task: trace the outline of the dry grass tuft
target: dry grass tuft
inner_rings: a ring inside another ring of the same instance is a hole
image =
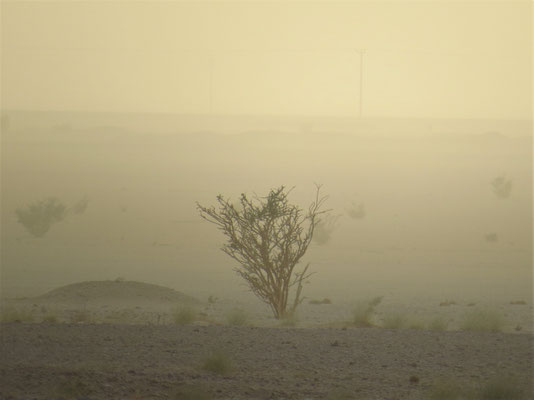
[[[228,375],[233,369],[233,364],[229,356],[225,353],[221,351],[216,351],[209,355],[203,362],[202,369],[215,374],[224,375]]]
[[[362,302],[357,304],[353,311],[353,324],[358,327],[369,327],[374,326],[373,319],[375,312],[375,308],[381,303],[383,296],[379,296],[374,298],[369,301]]]
[[[465,314],[464,315],[460,325],[460,329],[465,331],[482,332],[498,332],[502,331],[505,321],[503,316],[495,311],[491,310],[474,310]]]

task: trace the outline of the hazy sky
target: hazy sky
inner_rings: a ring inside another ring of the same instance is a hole
[[[217,113],[359,115],[360,71],[363,77],[363,116],[430,117],[530,118],[532,111],[531,93],[532,9],[530,1],[463,2],[455,1],[433,2],[201,2],[16,2],[2,1],[2,108],[54,110],[141,111],[191,113]],[[365,50],[361,72],[359,48]]]

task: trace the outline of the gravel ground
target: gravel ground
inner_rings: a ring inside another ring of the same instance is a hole
[[[477,387],[496,377],[505,378],[523,390],[523,399],[534,399],[532,388],[534,335],[528,334],[456,332],[437,332],[418,330],[391,330],[375,328],[347,329],[319,328],[274,328],[180,325],[46,324],[2,323],[1,328],[0,359],[0,399],[299,399],[429,399],[437,381],[448,381],[463,387]],[[202,367],[211,354],[218,354],[232,366],[226,373],[210,372]]]

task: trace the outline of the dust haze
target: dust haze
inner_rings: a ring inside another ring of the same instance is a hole
[[[2,2],[1,54],[1,299],[33,298],[65,285],[89,281],[137,281],[169,287],[210,305],[219,300],[269,319],[269,308],[253,295],[234,270],[236,263],[220,250],[225,239],[222,233],[200,217],[196,204],[215,205],[219,193],[237,202],[241,193],[263,196],[277,186],[291,187],[290,201],[306,209],[314,198],[316,184],[321,184],[329,213],[323,217],[303,261],[315,273],[304,287],[300,318],[304,327],[333,320],[316,315],[310,300],[328,299],[334,307],[345,307],[349,316],[356,302],[382,296],[382,306],[404,313],[429,312],[442,302],[481,304],[509,313],[506,330],[532,334],[532,8],[529,2],[395,2],[370,3],[177,2],[173,3],[81,2],[51,3]],[[526,301],[525,309],[502,309],[513,301]]]
[[[62,112],[56,115],[67,127],[43,119],[50,114],[14,112],[9,115],[11,128],[3,133],[2,221],[3,231],[2,279],[3,293],[18,296],[43,292],[62,284],[85,280],[124,278],[163,284],[207,295],[242,295],[245,290],[234,277],[232,261],[219,250],[225,237],[199,217],[195,203],[213,205],[219,193],[237,200],[242,192],[266,195],[269,189],[281,185],[294,188],[290,198],[304,208],[313,200],[315,183],[323,183],[323,190],[329,197],[326,206],[332,210],[325,218],[306,257],[317,273],[306,290],[317,295],[350,297],[362,295],[362,291],[433,292],[447,298],[462,289],[467,296],[528,297],[531,286],[531,150],[527,124],[502,123],[498,132],[488,131],[491,120],[478,126],[460,120],[440,128],[439,121],[398,122],[415,133],[392,132],[392,122],[379,120],[339,122],[328,120],[267,118],[249,131],[219,134],[215,127],[225,128],[225,120],[205,116],[214,122],[208,131],[181,132],[181,117],[176,117],[176,133],[143,133],[127,126],[100,127],[96,115],[94,125]],[[37,239],[19,221],[15,212],[50,196],[72,209],[85,205],[84,212],[68,216],[52,224],[46,234]],[[497,185],[506,179],[511,186],[505,197]],[[239,124],[239,116],[227,123]],[[427,135],[425,130],[444,130]],[[35,127],[43,115],[42,128]],[[148,121],[159,117],[147,114]],[[27,129],[26,121],[36,124]],[[285,130],[274,127],[285,123]]]

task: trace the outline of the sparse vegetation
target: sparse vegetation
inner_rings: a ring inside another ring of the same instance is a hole
[[[28,310],[24,308],[19,308],[19,309],[12,307],[5,307],[7,308],[2,308],[1,313],[1,321],[5,323],[11,323],[15,322],[22,323],[29,323],[34,321],[34,317],[32,313]]]
[[[248,324],[248,320],[249,320],[247,313],[241,309],[235,309],[228,313],[226,320],[229,325],[238,326],[243,326]]]
[[[56,198],[51,197],[43,200],[32,203],[25,208],[20,208],[15,211],[18,220],[32,236],[39,238],[44,236],[48,232],[52,225],[63,220],[66,217],[67,207]]]
[[[332,304],[332,302],[329,298],[325,298],[321,300],[314,299],[309,301],[309,304],[314,305],[331,304]]]
[[[67,400],[74,400],[87,398],[87,396],[91,394],[92,390],[87,384],[78,379],[74,378],[75,379],[66,379],[58,383],[56,387],[56,398],[59,398]]]
[[[58,318],[55,314],[49,313],[43,317],[42,320],[43,323],[52,324],[56,324],[59,322]]]
[[[479,398],[482,400],[520,400],[525,399],[525,393],[514,378],[497,377],[492,379],[484,385],[482,387],[479,391],[480,393]]]
[[[518,300],[514,301],[511,301],[510,304],[513,305],[525,305],[527,304],[526,301],[522,300]]]
[[[428,325],[428,329],[432,331],[446,331],[448,328],[448,323],[446,319],[442,317],[438,316],[436,317],[435,317],[430,321]]]
[[[178,307],[173,311],[172,316],[174,323],[180,325],[185,325],[193,323],[197,319],[197,315],[196,311],[189,307]]]
[[[505,322],[503,316],[495,311],[491,310],[474,310],[465,314],[464,315],[460,325],[460,330],[480,332],[501,332]]]
[[[346,209],[346,212],[349,217],[353,219],[362,219],[364,218],[366,214],[365,207],[364,203],[362,203],[356,204],[354,201],[351,206],[351,207]]]
[[[86,323],[91,323],[92,321],[92,317],[90,312],[88,309],[84,308],[84,309],[73,310],[70,315],[70,322],[73,323],[79,323],[77,324]]]
[[[290,315],[286,315],[283,319],[280,320],[280,326],[283,327],[294,327],[298,325],[299,321],[298,316],[294,313]]]
[[[78,215],[83,214],[86,210],[88,206],[89,201],[87,196],[85,196],[82,198],[71,207],[71,210],[73,214],[77,214]]]
[[[408,329],[417,330],[424,330],[425,328],[424,322],[418,319],[413,319],[408,321],[406,326],[407,326]]]
[[[458,386],[458,385],[452,382],[446,381],[440,381],[434,385],[430,392],[429,397],[430,400],[466,400],[473,397],[467,397],[472,395],[472,393],[466,393],[466,388]]]
[[[494,232],[492,232],[484,235],[484,238],[486,242],[491,243],[497,243],[499,240],[498,234]]]
[[[323,219],[318,222],[315,231],[313,238],[313,242],[319,245],[323,245],[327,244],[330,240],[332,234],[336,227],[338,220],[340,216],[326,215]]]
[[[497,197],[502,199],[506,199],[510,197],[512,189],[512,180],[508,178],[504,175],[502,175],[495,178],[491,181],[492,190]]]
[[[224,375],[228,375],[233,369],[233,364],[230,358],[225,352],[221,351],[216,351],[209,355],[203,362],[202,369],[215,374]]]
[[[196,385],[184,385],[176,390],[173,397],[174,400],[211,400],[212,396],[204,389],[200,386]]]
[[[521,400],[526,399],[526,392],[514,378],[506,377],[497,377],[477,387],[467,387],[451,381],[443,381],[435,384],[430,393],[430,400]]]
[[[356,305],[353,311],[353,316],[352,323],[358,327],[369,327],[374,326],[373,319],[375,312],[375,308],[381,303],[383,296],[379,296],[367,301],[361,302]]]
[[[354,398],[353,394],[350,392],[346,390],[336,390],[331,393],[330,393],[326,399],[327,400],[353,400]]]
[[[315,229],[321,221],[319,217],[326,212],[320,210],[327,197],[320,196],[320,186],[317,186],[315,201],[310,205],[307,212],[295,205],[289,203],[288,198],[289,192],[283,187],[272,189],[266,197],[255,196],[251,199],[242,193],[238,206],[221,195],[216,197],[220,208],[204,207],[197,203],[197,207],[202,218],[216,225],[227,236],[227,243],[221,248],[225,253],[238,262],[240,266],[235,269],[236,273],[243,278],[256,296],[270,306],[275,318],[280,319],[294,312],[303,299],[301,296],[303,285],[310,276],[308,263],[300,272],[294,269],[306,252],[314,236]],[[295,287],[294,299],[292,305],[288,305],[290,290]]]
[[[386,329],[401,329],[405,327],[406,327],[407,323],[405,316],[401,314],[387,313],[389,314],[386,314],[383,320],[382,327]]]

